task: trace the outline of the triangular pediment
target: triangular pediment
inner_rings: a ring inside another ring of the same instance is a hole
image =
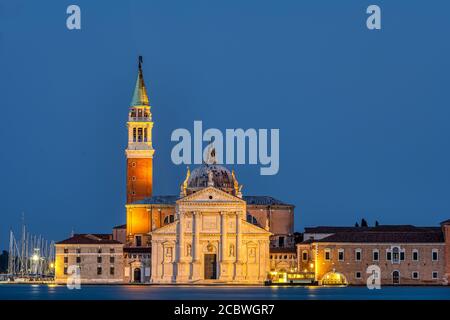
[[[232,202],[245,204],[245,201],[239,198],[214,187],[207,187],[185,197],[178,200],[177,202],[178,204],[182,203],[191,202]]]

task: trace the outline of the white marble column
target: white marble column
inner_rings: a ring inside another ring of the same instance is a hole
[[[242,213],[238,212],[236,214],[236,262],[240,262],[241,260],[241,248],[242,242],[241,244],[242,234],[241,236],[242,230],[242,223],[241,214]]]
[[[238,281],[242,279],[242,261],[241,257],[242,245],[242,225],[241,212],[236,212],[236,246],[235,250],[236,256],[235,269],[234,276],[234,280]]]
[[[184,243],[184,218],[185,220],[184,214],[180,213],[179,215],[178,232],[178,259],[175,260],[178,261],[178,262],[184,260],[184,255],[185,257],[184,250],[185,252]]]
[[[221,262],[225,262],[223,261],[227,260],[227,221],[228,215],[227,217],[227,212],[221,212],[221,226],[220,230],[221,234],[221,258],[220,256]]]
[[[193,212],[193,233],[192,250],[193,254],[192,273],[191,278],[192,280],[196,280],[200,279],[200,270],[201,266],[200,255],[201,250],[200,243],[200,230],[201,226],[200,225],[201,213],[199,212]]]

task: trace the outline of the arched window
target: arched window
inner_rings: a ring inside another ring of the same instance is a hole
[[[247,222],[248,222],[255,225],[258,225],[258,223],[257,219],[253,216],[249,214],[247,214],[247,220],[246,218]]]
[[[392,250],[392,263],[399,263],[400,257],[400,251],[398,247],[394,247]]]
[[[165,225],[170,223],[174,222],[174,215],[169,215],[164,218],[164,223]]]

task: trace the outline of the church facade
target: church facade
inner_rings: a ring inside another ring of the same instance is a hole
[[[152,270],[151,283],[263,283],[269,271],[269,238],[271,232],[245,221],[246,202],[217,188],[212,185],[178,200],[176,204],[176,221],[152,232]]]

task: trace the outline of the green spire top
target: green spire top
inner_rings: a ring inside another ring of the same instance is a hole
[[[144,81],[142,69],[142,56],[139,56],[138,63],[138,75],[133,95],[131,103],[131,106],[149,106],[149,101]]]

